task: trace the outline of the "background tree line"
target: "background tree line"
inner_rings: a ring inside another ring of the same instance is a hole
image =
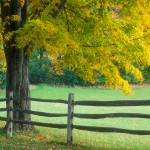
[[[51,59],[47,54],[40,50],[38,50],[33,53],[31,57],[30,64],[29,75],[31,84],[36,84],[45,83],[51,85],[58,85],[77,86],[95,86],[104,85],[105,80],[105,76],[103,75],[99,72],[99,76],[96,80],[96,83],[94,84],[87,82],[82,79],[73,72],[66,68],[63,68],[61,73],[56,70],[53,65],[51,61]],[[2,65],[0,65],[0,89],[4,89],[6,85],[6,72]],[[126,79],[132,84],[137,84],[140,82],[136,80],[133,75],[125,73],[124,69],[121,69],[121,73],[124,79]],[[143,70],[144,80],[145,78],[144,83],[150,83],[150,67],[145,67],[145,69]]]

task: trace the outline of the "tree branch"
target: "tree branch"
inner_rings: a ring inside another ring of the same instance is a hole
[[[41,11],[37,9],[36,10],[33,14],[29,14],[30,18],[30,20],[35,19],[36,15],[39,17],[40,17],[40,13]]]
[[[79,45],[79,46],[84,47],[88,47],[91,48],[89,47],[93,48],[96,47],[94,48],[99,47],[103,47],[114,46],[118,45],[115,43],[113,43],[109,45]],[[149,35],[150,37],[150,34],[148,34],[142,37],[137,37],[130,40],[131,41],[137,40],[148,37]]]
[[[54,13],[52,15],[53,18],[56,18],[61,11],[64,7],[67,1],[68,0],[61,0],[61,1],[58,6],[56,11],[54,11]]]
[[[87,20],[81,16],[82,15],[76,12],[70,8],[65,8],[68,10],[72,12],[76,15],[81,19],[85,21],[86,22],[88,22],[88,20]]]
[[[105,45],[79,45],[82,47],[88,47],[91,48],[89,47],[93,48],[96,47],[94,48],[98,47],[102,47],[115,46],[117,44],[113,43],[115,44]]]
[[[66,23],[68,28],[67,31],[69,32],[70,29],[68,17],[66,10],[67,9],[63,9],[65,10],[66,18]]]

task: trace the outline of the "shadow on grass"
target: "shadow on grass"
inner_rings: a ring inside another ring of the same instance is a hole
[[[53,139],[48,139],[48,138],[43,140],[34,138],[37,134],[38,136],[40,132],[38,130],[34,130],[31,132],[16,132],[13,133],[13,137],[11,139],[7,139],[6,136],[6,129],[5,131],[4,127],[0,127],[0,143],[1,141],[0,148],[3,148],[8,149],[12,148],[20,150],[25,149],[42,149],[46,150],[50,149],[57,150],[84,150],[82,149],[89,150],[95,150],[99,148],[94,148],[85,144],[84,146],[82,143],[76,143],[71,145],[67,145],[66,142],[58,140]]]
[[[69,145],[63,142],[55,140],[53,140],[45,142],[48,144],[46,145],[54,145],[52,146],[54,149],[58,149],[61,148],[61,150],[99,150],[98,146],[97,148],[95,147],[82,145],[82,142],[80,145],[79,143],[75,144]]]

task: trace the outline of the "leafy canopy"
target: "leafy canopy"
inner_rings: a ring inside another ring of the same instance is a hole
[[[43,49],[49,53],[57,70],[61,72],[61,68],[64,67],[74,71],[75,73],[86,81],[94,83],[100,71],[106,78],[105,85],[115,89],[121,87],[125,94],[129,94],[131,91],[129,84],[120,74],[120,69],[123,68],[126,73],[131,73],[138,81],[143,81],[143,77],[141,71],[144,67],[150,65],[150,18],[150,0],[108,0],[110,1],[102,0],[75,0],[71,1],[63,0],[30,0],[29,11],[29,18],[24,26],[16,31],[16,41],[15,46],[22,48],[27,47],[27,54],[29,54],[33,51],[39,49]],[[5,40],[9,40],[14,33],[9,33],[3,38],[5,39],[0,38],[5,44]],[[11,21],[16,19],[20,19],[15,16],[12,16],[13,19],[8,20]],[[24,1],[21,1],[21,6],[24,6]],[[57,58],[61,55],[61,59]],[[2,28],[0,32],[3,32]]]

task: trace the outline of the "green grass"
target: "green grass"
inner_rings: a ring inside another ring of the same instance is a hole
[[[150,88],[140,88],[134,89],[134,94],[133,94],[129,96],[125,96],[122,92],[121,90],[107,90],[95,88],[85,88],[79,87],[75,88],[69,87],[53,87],[46,85],[40,85],[38,89],[32,90],[31,95],[31,97],[35,97],[50,98],[54,98],[54,99],[58,98],[63,99],[67,99],[68,95],[68,93],[74,93],[75,95],[75,100],[109,100],[130,99],[128,100],[134,99],[138,100],[143,99],[150,99]]]
[[[142,136],[125,134],[113,133],[100,133],[84,131],[74,130],[73,133],[74,138],[72,147],[68,147],[65,143],[66,143],[66,129],[54,129],[41,127],[37,127],[33,132],[29,133],[24,133],[20,132],[18,133],[14,133],[13,138],[9,140],[5,138],[5,131],[1,128],[5,125],[3,121],[0,125],[0,144],[1,142],[0,149],[10,149],[10,146],[14,145],[14,149],[54,149],[58,150],[67,149],[73,149],[100,150],[98,149],[105,150],[109,149],[112,150],[120,149],[123,150],[127,149],[138,150],[149,150],[150,144],[150,136]],[[38,88],[31,91],[31,97],[42,98],[59,99],[63,99],[67,100],[68,93],[75,93],[75,100],[131,100],[146,100],[150,99],[150,88],[139,88],[134,90],[135,94],[130,96],[126,96],[119,90],[114,91],[112,90],[108,90],[92,88],[80,88],[58,87],[52,87],[45,85],[39,85]],[[140,130],[150,130],[150,119],[144,119],[116,118],[98,119],[94,120],[90,119],[80,119],[74,118],[74,124],[93,126],[118,127],[120,128]],[[150,106],[134,107],[109,107],[75,106],[75,113],[102,113],[125,112],[130,112],[150,114]],[[35,110],[44,112],[67,113],[67,105],[63,104],[56,104],[44,103],[32,102],[32,110]],[[58,123],[62,123],[66,124],[68,118],[64,117],[60,118],[55,118],[41,117],[33,115],[32,120],[43,122]],[[0,108],[5,107],[5,103],[2,103]],[[0,117],[1,116],[5,116],[5,113],[1,113]],[[5,93],[1,93],[1,97],[3,97]]]

